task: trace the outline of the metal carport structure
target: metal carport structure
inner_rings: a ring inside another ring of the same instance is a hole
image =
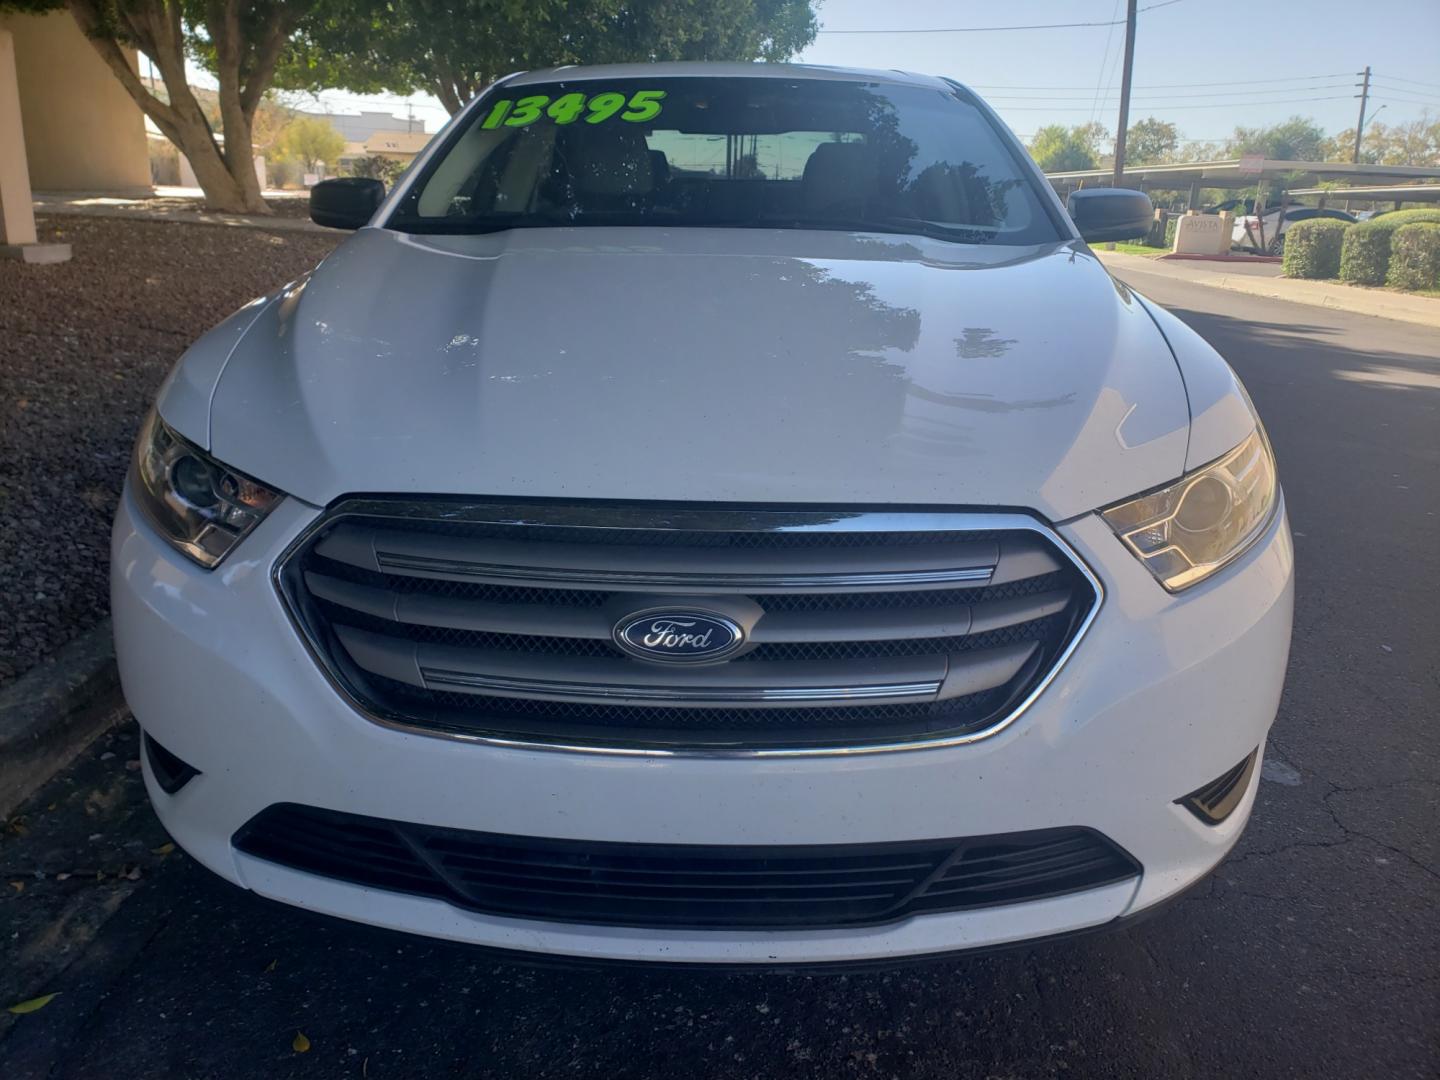
[[[1267,180],[1284,179],[1292,197],[1301,193],[1296,188],[1303,184],[1308,192],[1327,180],[1374,186],[1397,181],[1440,181],[1440,167],[1360,164],[1333,162],[1308,162],[1254,157],[1201,162],[1130,166],[1126,168],[1123,180],[1124,186],[1147,190],[1187,191],[1186,208],[1196,208],[1201,188],[1245,189]],[[1079,188],[1111,185],[1113,174],[1109,167],[1085,170],[1046,173],[1047,177],[1062,197]]]

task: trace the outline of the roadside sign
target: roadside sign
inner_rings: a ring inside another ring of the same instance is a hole
[[[1260,175],[1263,171],[1265,159],[1263,155],[1253,154],[1248,154],[1241,157],[1238,168],[1238,172],[1243,175]]]

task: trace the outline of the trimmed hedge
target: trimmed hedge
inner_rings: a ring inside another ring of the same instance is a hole
[[[1395,231],[1391,239],[1391,252],[1387,280],[1388,285],[1401,289],[1416,290],[1440,288],[1440,222],[1412,222]]]
[[[1440,210],[1417,209],[1419,210],[1395,211],[1354,225],[1345,233],[1339,272],[1340,279],[1353,284],[1381,285],[1386,282],[1393,234],[1404,226],[1419,222],[1440,222]]]
[[[1297,222],[1286,231],[1283,249],[1283,274],[1289,278],[1322,279],[1336,278],[1340,271],[1342,247],[1346,230],[1351,227],[1351,223],[1336,219],[1316,218]]]

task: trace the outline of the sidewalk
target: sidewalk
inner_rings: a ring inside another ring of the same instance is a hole
[[[1329,281],[1294,280],[1260,273],[1240,265],[1230,267],[1222,263],[1156,259],[1095,249],[1095,253],[1112,272],[1123,278],[1127,273],[1136,272],[1265,297],[1419,324],[1440,329],[1440,299],[1348,285]]]
[[[334,230],[315,225],[302,211],[303,194],[266,192],[266,197],[277,212],[272,215],[250,215],[223,213],[204,209],[198,198],[183,195],[161,194],[146,198],[131,198],[100,194],[68,193],[35,193],[33,200],[36,215],[69,215],[256,228],[274,232],[309,232],[334,234]],[[156,189],[168,191],[181,191],[185,189]]]

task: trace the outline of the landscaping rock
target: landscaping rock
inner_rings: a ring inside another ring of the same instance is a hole
[[[41,266],[0,260],[0,515],[0,609],[0,684],[8,682],[95,624],[108,613],[108,550],[110,523],[128,465],[134,436],[160,382],[188,344],[240,305],[301,275],[334,248],[339,235],[65,216],[40,219],[41,241],[71,244],[75,257],[64,264]]]

